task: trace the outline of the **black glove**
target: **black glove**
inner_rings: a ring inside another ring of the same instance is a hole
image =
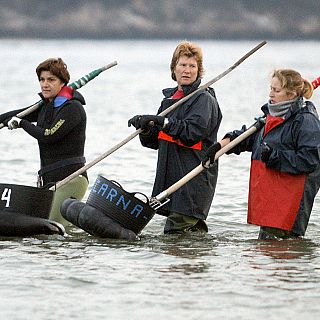
[[[266,142],[263,142],[261,149],[261,160],[265,163],[267,163],[271,154],[273,150],[273,148],[269,146]]]
[[[215,161],[215,156],[217,152],[221,149],[221,144],[218,142],[216,142],[216,143],[209,147],[206,151],[203,159],[202,160],[202,166],[205,168],[211,168]],[[210,160],[209,164],[206,163]]]
[[[149,115],[143,115],[140,120],[140,125],[141,129],[149,129],[149,127],[151,127],[155,125],[159,125],[161,128],[165,125],[164,124],[165,117],[161,116]]]
[[[133,126],[137,129],[148,129],[148,127],[156,125],[161,125],[159,126],[163,127],[165,118],[161,116],[149,115],[136,115],[128,121],[128,126],[134,125]]]
[[[128,127],[132,126],[131,125],[135,127],[136,129],[140,128],[140,123],[141,115],[137,115],[132,118],[128,120]]]
[[[264,116],[260,116],[253,118],[257,121],[255,125],[255,127],[258,129],[256,130],[260,130],[263,126],[264,128],[264,126],[266,122],[266,117]]]

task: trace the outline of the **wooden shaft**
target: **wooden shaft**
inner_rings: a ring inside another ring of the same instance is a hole
[[[161,202],[163,200],[180,188],[205,169],[202,165],[203,164],[199,164],[199,165],[178,181],[172,185],[164,191],[162,191],[159,195],[155,196],[155,199]],[[254,125],[258,124],[256,123],[239,136],[217,152],[215,156],[215,160],[216,160],[221,156],[230,150],[239,143],[255,132],[258,128]]]
[[[184,97],[163,111],[158,115],[163,116],[164,116],[175,109],[175,108],[183,103],[194,95],[200,91],[205,89],[222,78],[233,70],[238,66],[245,60],[254,53],[267,43],[265,40],[251,50],[246,54],[230,67],[226,70],[214,78],[198,88],[198,89],[194,91],[188,95]]]
[[[52,189],[57,189],[61,187],[87,170],[117,150],[142,132],[142,131],[143,130],[139,129],[133,133],[123,140],[117,144],[100,156],[94,160],[79,169],[73,173],[57,183]]]
[[[22,118],[28,114],[33,112],[34,111],[39,108],[39,107],[42,103],[42,100],[39,101],[29,107],[25,110],[21,112],[16,115],[17,117]],[[0,129],[1,129],[6,126],[2,123],[0,123]]]
[[[68,86],[73,88],[74,89],[79,89],[97,76],[102,72],[118,64],[115,60],[114,62],[111,63],[98,69],[75,81],[70,84],[68,84]],[[40,107],[43,102],[44,101],[40,100],[39,101],[29,107],[23,111],[17,114],[16,117],[21,118],[22,118],[36,110]],[[1,129],[5,126],[2,122],[0,125],[0,129]]]
[[[195,94],[200,91],[208,87],[223,77],[234,69],[246,59],[264,45],[267,44],[265,40],[251,50],[229,68],[225,71],[216,77],[205,84],[201,86],[196,90],[183,98],[159,114],[161,116],[163,116],[175,109],[179,105],[180,105],[189,99]],[[108,156],[117,150],[135,137],[143,131],[139,129],[134,132],[134,133],[130,135],[122,141],[91,162],[70,175],[56,184],[55,188],[59,188],[70,181]]]

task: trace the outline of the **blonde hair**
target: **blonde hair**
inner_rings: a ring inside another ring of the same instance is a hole
[[[204,73],[203,62],[203,58],[202,51],[200,47],[194,43],[187,41],[182,41],[176,48],[173,54],[170,67],[171,71],[171,76],[174,81],[176,81],[176,77],[174,71],[178,61],[181,56],[194,57],[196,58],[198,69],[197,79],[202,78]]]
[[[277,69],[272,72],[271,78],[277,77],[279,80],[282,88],[286,89],[286,90],[288,94],[293,93],[297,94],[297,96],[304,97],[308,99],[312,96],[313,92],[313,87],[311,83],[307,80],[303,78],[302,77],[300,73],[294,70],[290,69]]]

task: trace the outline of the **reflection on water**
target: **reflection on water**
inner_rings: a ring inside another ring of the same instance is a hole
[[[210,235],[206,234],[198,234],[186,233],[188,234],[174,235],[161,235],[152,239],[146,237],[143,240],[147,246],[152,248],[153,251],[173,256],[191,259],[195,259],[202,256],[208,255],[212,255],[214,250],[215,242],[214,238]]]
[[[275,259],[298,259],[304,257],[311,261],[314,256],[315,250],[317,248],[315,244],[311,241],[306,239],[290,239],[288,240],[275,240],[259,241],[255,249],[257,251],[267,256],[271,257]]]

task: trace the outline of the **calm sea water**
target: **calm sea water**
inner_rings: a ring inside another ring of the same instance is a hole
[[[162,234],[164,218],[157,215],[142,232],[140,241],[130,243],[123,241],[97,239],[76,228],[70,228],[68,237],[52,236],[25,238],[0,239],[0,315],[2,319],[136,319],[149,316],[155,319],[293,319],[301,316],[305,319],[318,319],[320,315],[319,299],[320,261],[320,196],[317,196],[306,237],[297,241],[257,241],[258,227],[246,224],[246,213],[250,154],[240,156],[223,156],[220,160],[220,171],[216,195],[208,219],[209,233],[205,235],[166,236]],[[131,134],[133,129],[127,127],[127,121],[131,116],[141,113],[155,113],[162,98],[161,89],[175,84],[170,79],[169,63],[177,41],[65,41],[1,40],[0,63],[1,82],[0,91],[0,112],[30,105],[39,100],[37,93],[39,89],[35,73],[38,63],[49,57],[62,57],[67,63],[73,80],[115,60],[119,63],[79,90],[87,100],[86,108],[88,120],[86,155],[88,161],[92,161]],[[269,88],[268,77],[272,69],[279,67],[296,68],[309,80],[319,76],[318,54],[320,50],[320,42],[270,42],[229,74],[217,82],[214,86],[224,116],[219,137],[229,130],[253,123],[267,97]],[[90,189],[99,173],[117,181],[127,190],[151,194],[156,162],[156,152],[141,147],[137,137],[90,169]],[[36,141],[20,130],[10,131],[2,128],[0,166],[2,182],[34,186],[39,162]],[[209,81],[232,65],[259,42],[232,42],[198,41],[204,50],[205,82]],[[314,94],[312,101],[320,105],[320,91]]]

